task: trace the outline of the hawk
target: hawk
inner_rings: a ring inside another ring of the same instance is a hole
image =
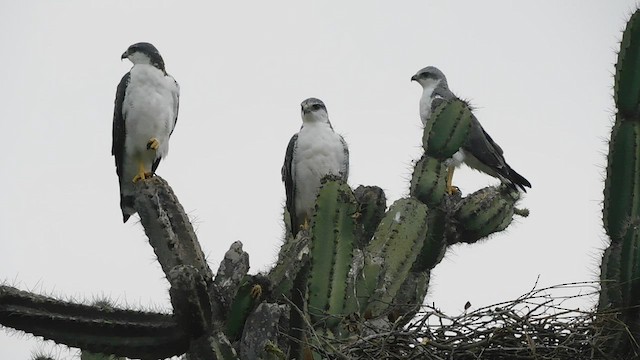
[[[134,65],[122,78],[117,88],[114,108],[112,154],[115,158],[116,172],[119,178],[120,192],[120,204],[124,223],[136,212],[134,208],[134,183],[152,177],[162,158],[167,155],[169,147],[169,138],[173,131],[177,121],[179,102],[179,85],[166,71],[163,59],[157,49],[150,43],[141,42],[132,45],[122,54],[121,59],[129,59]]]
[[[515,190],[519,188],[526,193],[525,187],[531,187],[530,182],[509,166],[504,158],[502,149],[483,128],[476,117],[472,114],[471,125],[468,137],[465,143],[453,156],[448,162],[449,169],[447,180],[447,190],[449,194],[455,192],[452,182],[453,173],[454,169],[464,162],[467,166],[497,178]],[[457,98],[449,89],[445,75],[437,67],[429,66],[418,71],[411,79],[419,83],[424,90],[420,101],[420,116],[424,126],[429,121],[432,109],[436,107],[433,102],[446,101]]]
[[[308,98],[301,103],[301,112],[303,124],[298,133],[293,135],[287,147],[284,163],[281,172],[286,192],[286,207],[289,213],[291,221],[291,229],[294,237],[301,228],[308,228],[309,221],[313,212],[317,195],[321,184],[321,179],[330,174],[338,176],[347,182],[349,170],[349,151],[346,143],[342,136],[335,132],[329,120],[326,106],[321,100],[314,98]]]

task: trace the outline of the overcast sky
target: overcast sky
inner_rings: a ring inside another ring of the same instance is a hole
[[[520,205],[531,210],[530,218],[516,220],[507,230],[477,245],[454,246],[433,272],[427,301],[454,315],[460,313],[468,300],[474,308],[514,298],[530,290],[539,275],[541,285],[596,280],[605,239],[601,223],[601,205],[606,151],[614,107],[611,93],[618,40],[636,1],[387,1],[246,2],[94,1],[3,1],[0,5],[0,116],[2,127],[0,147],[0,279],[18,288],[85,301],[107,296],[123,307],[170,310],[167,284],[136,216],[122,225],[115,165],[110,153],[113,104],[117,83],[132,65],[119,59],[130,44],[141,41],[153,42],[164,57],[167,69],[181,85],[180,114],[167,157],[157,171],[169,182],[192,219],[213,271],[232,242],[240,239],[250,256],[252,273],[270,268],[282,239],[282,211],[285,195],[279,174],[288,140],[301,126],[299,102],[311,96],[324,100],[334,128],[346,137],[351,153],[350,185],[378,185],[386,191],[389,203],[407,194],[412,161],[420,157],[421,126],[417,107],[422,88],[408,79],[426,65],[437,65],[447,76],[451,90],[477,107],[476,115],[492,138],[503,147],[508,163],[534,185]],[[0,329],[0,359],[28,359],[33,350],[52,348],[32,337]],[[463,168],[453,179],[465,194],[499,181]],[[74,353],[54,349],[61,359],[72,358]],[[593,304],[585,300],[578,304],[587,310]]]

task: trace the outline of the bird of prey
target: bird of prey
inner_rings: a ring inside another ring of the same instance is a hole
[[[448,162],[447,190],[450,195],[456,190],[452,185],[453,170],[463,162],[470,167],[499,179],[514,189],[519,188],[526,193],[525,187],[531,187],[530,182],[510,167],[503,156],[503,150],[489,135],[483,128],[476,117],[472,114],[471,125],[468,137],[465,143],[453,156]],[[424,126],[430,120],[431,112],[441,102],[457,98],[449,89],[445,75],[437,67],[429,66],[418,71],[410,80],[418,82],[424,90],[420,101],[420,116]]]
[[[133,64],[131,70],[123,76],[117,88],[114,111],[112,153],[115,157],[115,162],[120,188],[120,205],[124,222],[136,212],[134,208],[133,187],[135,182],[149,178],[154,174],[162,158],[167,155],[169,147],[169,139],[177,122],[179,98],[179,84],[166,72],[164,61],[157,49],[150,43],[141,42],[132,45],[122,54],[121,59],[129,59]]]
[[[286,207],[290,215],[292,232],[295,237],[301,227],[306,229],[315,206],[316,199],[321,183],[322,178],[330,174],[338,176],[347,181],[349,170],[349,153],[347,145],[342,136],[335,132],[329,120],[326,106],[321,100],[314,98],[308,98],[301,103],[301,112],[303,124],[298,133],[293,135],[287,147],[284,163],[281,172],[286,192]]]

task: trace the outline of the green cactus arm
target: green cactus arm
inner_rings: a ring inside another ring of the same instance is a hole
[[[618,241],[623,232],[626,225],[629,221],[640,216],[640,122],[626,121],[618,114],[612,131],[612,135],[609,147],[607,175],[605,182],[603,215],[605,229],[612,241]]]
[[[354,194],[358,203],[357,217],[356,218],[358,226],[358,241],[356,246],[361,249],[367,245],[371,239],[379,223],[384,216],[386,208],[386,197],[384,192],[379,186],[361,186],[355,189]]]
[[[468,243],[473,243],[493,233],[504,230],[510,223],[516,210],[515,206],[520,197],[519,193],[503,185],[496,187],[487,187],[470,194],[457,204],[454,211],[451,224],[449,224],[447,231],[447,242],[450,244],[461,242]]]
[[[616,72],[614,82],[614,99],[619,112],[626,117],[637,117],[640,110],[638,103],[640,100],[640,14],[636,11],[628,21],[621,42],[616,65]]]
[[[346,309],[346,296],[347,282],[352,260],[356,226],[354,217],[358,206],[351,188],[345,183],[332,177],[325,179],[317,197],[315,211],[311,224],[311,240],[310,263],[308,286],[308,308],[313,324],[323,320],[327,327],[332,328],[340,321],[339,317],[356,309]]]
[[[171,315],[123,310],[70,303],[26,292],[7,286],[0,286],[0,324],[30,333],[63,344],[88,350],[92,352],[110,354],[135,358],[146,357],[164,358],[184,353],[188,349],[189,343],[187,335]]]
[[[207,283],[212,282],[213,274],[206,261],[205,257],[194,230],[182,206],[171,188],[165,180],[158,176],[154,177],[145,181],[137,182],[136,187],[135,208],[140,216],[140,220],[149,239],[149,243],[153,248],[164,273],[168,277],[169,273],[176,265],[188,265],[196,268]]]
[[[442,161],[430,156],[424,154],[420,160],[415,165],[410,184],[410,195],[431,207],[435,207],[441,203],[445,195],[446,189],[446,184],[447,168]]]
[[[395,297],[403,282],[410,271],[423,245],[428,228],[427,221],[428,210],[426,205],[413,198],[405,198],[397,201],[393,204],[379,225],[373,239],[365,250],[364,265],[361,276],[357,278],[361,284],[356,286],[357,297],[368,300],[361,302],[361,309],[364,305],[364,315],[379,316],[384,312]]]
[[[267,297],[269,290],[268,280],[261,275],[251,276],[253,275],[247,275],[242,283],[230,307],[229,313],[226,318],[225,329],[226,336],[232,341],[238,340],[242,334],[246,321],[255,307],[261,302],[263,298]]]
[[[465,102],[459,99],[454,99],[448,101],[434,102],[434,108],[431,116],[425,127],[423,134],[423,147],[427,155],[442,160],[450,158],[461,148],[466,141],[471,125],[472,114],[469,105]]]

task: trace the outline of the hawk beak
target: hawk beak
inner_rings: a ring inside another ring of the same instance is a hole
[[[417,81],[417,76],[415,75],[411,77],[411,81]]]
[[[128,58],[128,51],[125,51],[121,56],[121,60],[123,60],[127,58]]]

